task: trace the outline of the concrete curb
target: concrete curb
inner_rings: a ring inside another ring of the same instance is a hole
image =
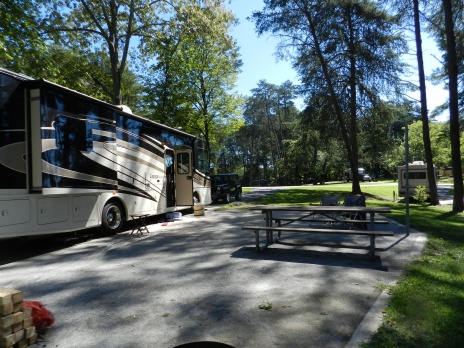
[[[383,320],[382,309],[386,307],[390,299],[390,295],[383,291],[379,296],[356,330],[353,334],[350,340],[344,348],[357,348],[362,343],[368,342],[381,325]],[[388,284],[391,286],[396,284],[392,284]]]

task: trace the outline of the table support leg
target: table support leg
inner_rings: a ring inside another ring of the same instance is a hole
[[[375,257],[375,237],[374,235],[370,235],[370,249],[369,253],[372,259],[376,258]]]
[[[257,251],[263,251],[268,248],[269,243],[268,242],[268,238],[266,234],[266,244],[262,247],[260,246],[259,235],[259,231],[261,231],[257,229],[253,231],[255,232],[256,247]]]
[[[279,230],[277,233],[277,237],[276,241],[280,240],[281,235],[281,231]],[[281,222],[279,219],[278,224],[279,228],[281,226]]]
[[[272,227],[272,211],[268,211],[267,213],[266,211],[266,227]],[[273,244],[273,232],[271,231],[266,231],[267,246]]]

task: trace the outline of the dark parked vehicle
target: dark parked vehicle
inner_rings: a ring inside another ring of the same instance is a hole
[[[362,178],[363,183],[364,182],[366,181],[371,182],[372,179],[370,175],[368,174],[364,174]]]
[[[236,201],[240,201],[242,197],[242,189],[239,178],[238,174],[230,173],[232,174],[220,174],[212,175],[211,178],[212,185],[211,190],[212,201],[215,202],[221,200],[225,203],[229,203],[232,195]]]

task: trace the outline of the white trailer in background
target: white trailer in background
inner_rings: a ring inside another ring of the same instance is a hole
[[[409,188],[409,195],[412,196],[415,194],[415,189],[419,186],[423,186],[426,188],[426,192],[429,193],[429,183],[427,173],[427,165],[422,161],[415,161],[415,162],[408,164]],[[398,181],[398,195],[401,197],[405,197],[406,193],[406,165],[397,167]],[[438,181],[438,170],[434,165],[434,173],[436,181]]]

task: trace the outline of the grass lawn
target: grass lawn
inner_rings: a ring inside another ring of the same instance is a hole
[[[427,234],[428,238],[423,254],[413,262],[397,285],[387,289],[392,295],[390,304],[384,311],[384,323],[369,343],[365,343],[362,347],[464,347],[464,213],[454,214],[449,206],[434,207],[426,205],[410,204],[410,227]],[[309,203],[318,203],[322,193],[328,193],[346,195],[351,191],[351,184],[339,184],[304,186],[297,188],[290,188],[258,200],[253,204],[305,205]],[[396,197],[397,187],[395,183],[381,182],[383,183],[361,183],[362,191],[367,195],[366,206],[389,206],[393,211],[388,217],[401,223],[405,224],[405,204],[393,202],[394,191]],[[244,208],[250,205],[240,203]]]

